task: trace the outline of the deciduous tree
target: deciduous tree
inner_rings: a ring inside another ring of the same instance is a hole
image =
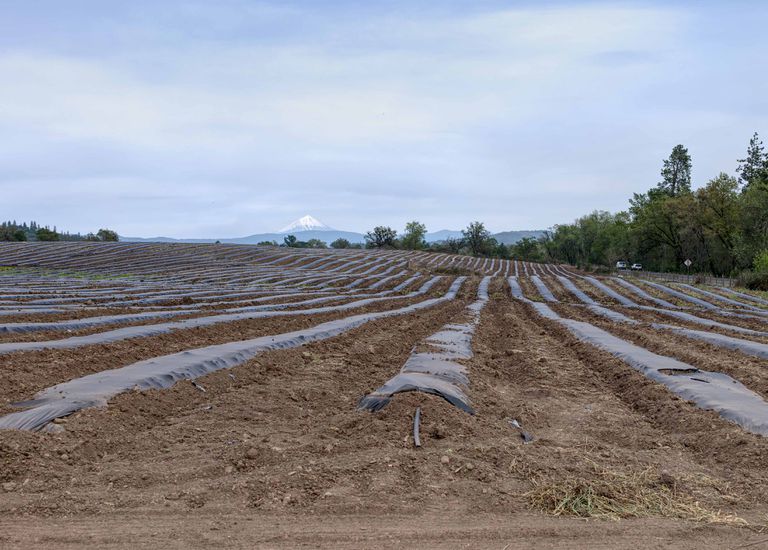
[[[411,221],[406,224],[405,231],[401,239],[401,244],[402,248],[410,250],[420,250],[426,247],[426,243],[424,238],[426,234],[426,227],[424,224],[417,221]]]
[[[365,235],[366,245],[369,248],[395,247],[397,243],[397,232],[392,228],[385,226],[378,226]]]
[[[119,235],[114,231],[109,229],[101,228],[97,233],[97,237],[102,241],[111,242],[115,242],[119,241]]]
[[[345,249],[350,248],[351,244],[350,241],[344,238],[338,238],[331,243],[331,247],[335,249]]]
[[[487,253],[490,247],[490,233],[485,227],[483,223],[478,221],[474,221],[467,226],[462,232],[466,245],[473,256],[483,255]]]

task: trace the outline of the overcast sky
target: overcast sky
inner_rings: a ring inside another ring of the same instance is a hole
[[[768,22],[768,2],[526,2],[485,0],[375,1],[152,1],[0,1],[0,218],[32,219],[81,233],[109,226],[128,236],[232,237],[275,230],[308,213],[336,228],[361,232],[381,223],[401,229],[410,218],[424,221],[430,230],[457,229],[478,218],[494,231],[545,228],[597,209],[626,209],[628,196],[657,184],[661,162],[676,143],[684,143],[693,155],[695,187],[724,171],[733,172],[754,130],[768,135],[768,71],[764,37]]]

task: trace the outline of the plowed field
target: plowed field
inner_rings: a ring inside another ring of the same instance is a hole
[[[636,279],[590,278],[572,268],[420,252],[349,250],[333,251],[250,246],[114,243],[0,243],[0,429],[0,546],[4,548],[207,548],[214,547],[317,548],[739,548],[767,539],[768,437],[768,322],[768,304],[714,288],[665,287],[707,303],[690,302]],[[414,375],[428,391],[386,392],[413,357],[427,358],[425,370]],[[383,391],[386,406],[374,413],[357,408],[364,396]],[[442,347],[448,359],[435,360],[435,343],[448,329],[463,337]],[[474,416],[448,402],[443,384],[461,392]],[[419,407],[421,447],[414,447],[413,418]],[[618,353],[588,334],[619,343],[630,352]]]

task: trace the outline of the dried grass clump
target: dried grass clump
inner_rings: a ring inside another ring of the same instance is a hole
[[[533,489],[527,493],[531,507],[553,515],[616,520],[635,517],[658,517],[682,519],[711,523],[747,525],[746,521],[734,515],[706,509],[691,497],[676,490],[676,484],[649,468],[641,471],[627,473],[596,469],[594,478],[588,479],[576,477],[558,480],[535,480]]]

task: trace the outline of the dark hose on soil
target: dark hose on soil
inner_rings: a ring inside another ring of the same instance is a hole
[[[421,447],[420,434],[420,425],[421,411],[420,407],[417,407],[414,418],[413,429],[414,447]]]

